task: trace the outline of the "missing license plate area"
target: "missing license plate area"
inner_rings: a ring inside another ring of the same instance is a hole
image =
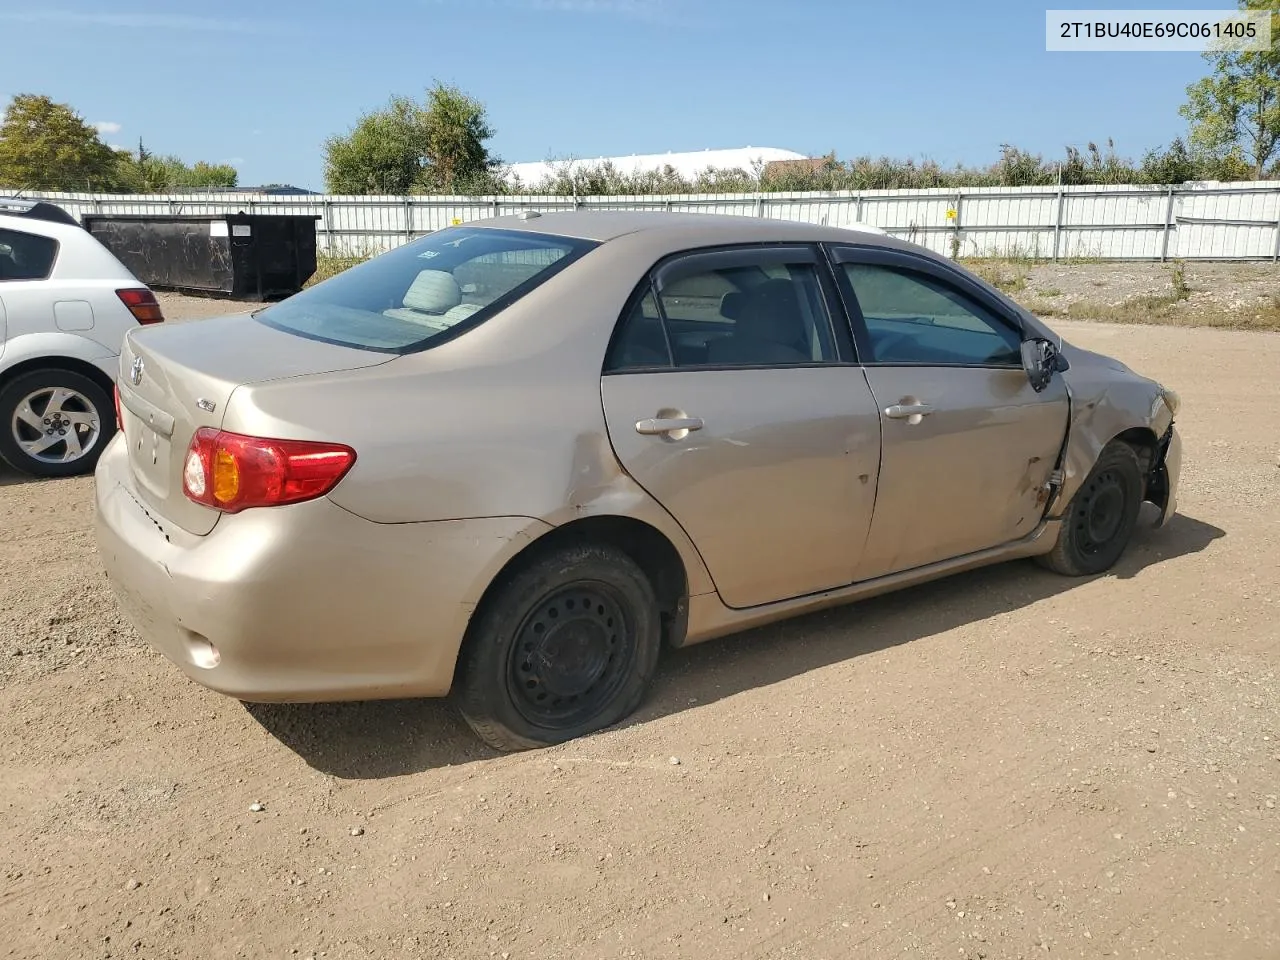
[[[155,497],[162,498],[167,497],[169,490],[170,458],[170,443],[149,425],[126,407],[123,412],[125,422],[124,431],[129,450],[129,456],[137,482]]]

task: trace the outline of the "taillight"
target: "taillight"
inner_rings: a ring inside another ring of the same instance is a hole
[[[235,513],[248,508],[296,503],[322,496],[334,487],[354,464],[356,452],[345,445],[307,441],[258,438],[206,427],[199,429],[193,437],[184,463],[183,491],[190,500],[229,513]]]
[[[164,321],[164,317],[160,306],[153,292],[146,287],[117,289],[116,294],[140,324],[150,324]]]
[[[123,430],[124,421],[122,416],[120,395],[117,384],[113,388],[113,398],[116,420],[118,428]]]

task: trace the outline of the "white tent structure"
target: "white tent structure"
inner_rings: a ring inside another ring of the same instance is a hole
[[[748,146],[743,148],[706,150],[693,152],[638,155],[616,157],[582,158],[510,164],[507,175],[512,178],[518,177],[525,186],[534,185],[560,171],[594,167],[609,161],[623,175],[662,170],[669,166],[686,179],[693,179],[708,169],[741,169],[752,173],[753,165],[779,161],[809,159],[803,154],[781,148]]]

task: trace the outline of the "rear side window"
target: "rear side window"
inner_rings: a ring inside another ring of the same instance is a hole
[[[262,322],[291,333],[351,347],[397,353],[413,352],[480,323],[518,299],[597,245],[591,241],[515,231],[452,227],[397,248],[254,314]]]
[[[57,257],[58,242],[50,238],[11,230],[0,229],[0,281],[29,280],[42,280],[49,277]]]
[[[669,273],[660,290],[648,290],[622,319],[604,370],[611,372],[669,367],[773,367],[836,362],[838,357],[817,268],[806,252],[751,250],[702,256],[696,255],[675,262],[674,274]]]

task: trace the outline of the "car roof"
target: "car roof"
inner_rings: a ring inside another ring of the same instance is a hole
[[[539,213],[531,212],[468,222],[467,227],[514,230],[606,242],[622,236],[641,232],[652,235],[653,239],[670,238],[678,246],[708,246],[724,243],[845,241],[900,247],[911,246],[876,229],[841,228],[770,218],[718,214],[651,211],[579,210]]]

